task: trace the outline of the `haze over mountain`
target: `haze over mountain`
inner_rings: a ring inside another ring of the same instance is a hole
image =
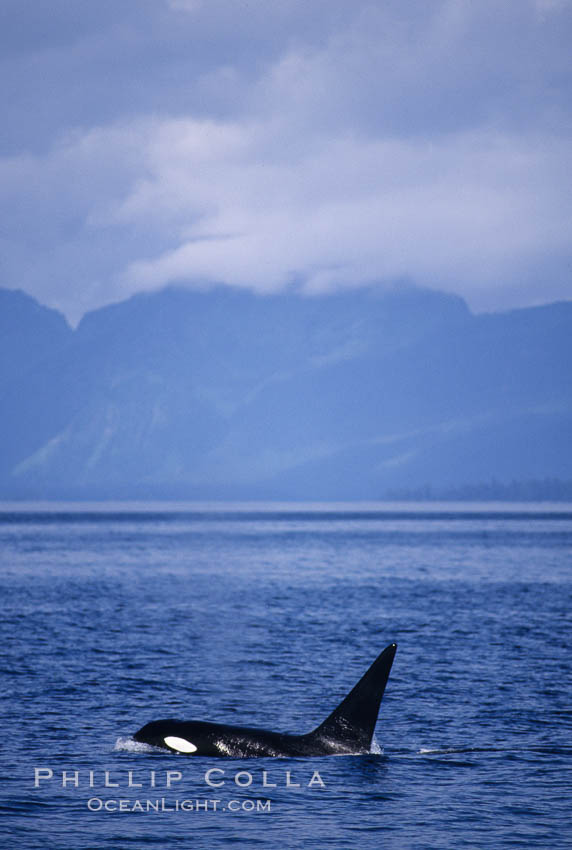
[[[15,291],[0,291],[2,443],[0,461],[0,495],[4,498],[220,498],[370,499],[430,487],[436,492],[481,486],[494,479],[501,488],[517,481],[572,480],[572,384],[572,302],[474,316],[460,297],[410,287],[387,293],[373,288],[312,297],[293,294],[261,295],[223,287],[206,292],[170,288],[91,312],[73,332],[60,314]]]

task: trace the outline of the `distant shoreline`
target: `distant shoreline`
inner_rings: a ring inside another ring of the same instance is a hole
[[[429,485],[421,488],[397,489],[388,492],[384,500],[401,501],[431,502],[436,501],[453,501],[488,502],[492,501],[513,502],[565,502],[572,501],[572,481],[552,478],[538,480],[531,480],[513,481],[506,483],[495,481],[477,483],[448,488],[434,488]]]

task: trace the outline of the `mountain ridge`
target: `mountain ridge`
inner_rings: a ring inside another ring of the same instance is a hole
[[[51,343],[27,363],[13,362],[11,375],[0,387],[0,399],[5,412],[0,468],[0,495],[4,498],[215,498],[370,499],[397,491],[456,491],[496,479],[502,487],[515,480],[571,479],[572,393],[568,363],[572,362],[572,302],[563,302],[501,313],[473,315],[460,297],[412,287],[388,292],[373,288],[320,296],[260,295],[223,286],[205,293],[173,287],[139,295],[87,314],[74,331],[59,321]],[[53,312],[27,302],[30,318],[18,312],[22,338],[29,338],[38,315],[55,328]]]

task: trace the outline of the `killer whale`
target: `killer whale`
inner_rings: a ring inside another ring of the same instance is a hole
[[[385,648],[350,692],[323,722],[311,732],[300,735],[274,732],[256,728],[236,726],[204,721],[184,721],[176,719],[166,719],[149,722],[133,735],[135,741],[183,754],[197,756],[246,758],[257,757],[320,756],[324,755],[369,753],[381,702],[397,648],[395,642]]]

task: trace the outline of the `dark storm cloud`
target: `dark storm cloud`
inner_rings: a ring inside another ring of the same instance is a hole
[[[125,0],[113,2],[4,2],[2,69],[5,129],[2,151],[4,285],[20,286],[76,316],[89,307],[174,280],[193,284],[216,280],[267,291],[301,279],[310,291],[404,277],[461,293],[476,307],[499,307],[569,296],[571,201],[570,184],[571,4],[565,0],[422,0],[374,2],[339,0],[244,0]]]

